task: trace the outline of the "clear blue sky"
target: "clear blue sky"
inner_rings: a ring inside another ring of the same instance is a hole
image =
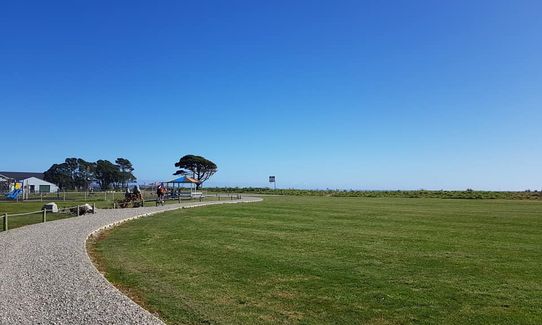
[[[276,174],[279,187],[379,189],[541,189],[542,181],[542,1],[226,1],[7,1],[0,6],[0,116],[3,131],[0,170],[41,171],[71,155],[91,160],[125,157],[134,163],[139,180],[169,179],[175,170],[173,165],[182,154],[200,154],[216,162],[220,170],[208,185],[268,186],[267,177]]]

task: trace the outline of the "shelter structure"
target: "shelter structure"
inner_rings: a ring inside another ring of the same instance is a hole
[[[196,185],[200,183],[197,179],[185,176],[180,177],[172,180],[165,183],[164,184],[170,193],[175,194],[182,196],[196,196],[199,194],[196,190]],[[187,183],[190,187],[185,187]]]

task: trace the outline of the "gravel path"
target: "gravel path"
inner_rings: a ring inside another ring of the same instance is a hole
[[[162,207],[149,207],[132,209],[106,210],[97,210],[96,214],[77,217],[28,226],[0,233],[0,324],[164,324],[158,319],[125,296],[107,281],[96,269],[91,262],[86,252],[85,241],[95,231],[124,220],[179,208],[216,204],[248,202],[256,202],[262,199],[246,197],[241,200],[194,203],[173,204]]]

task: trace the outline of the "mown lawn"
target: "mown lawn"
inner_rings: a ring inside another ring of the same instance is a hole
[[[530,201],[293,197],[267,197],[263,203],[216,206],[170,212],[130,222],[113,229],[90,247],[91,251],[107,278],[168,323],[231,323],[378,324],[541,324],[542,317],[542,202]]]

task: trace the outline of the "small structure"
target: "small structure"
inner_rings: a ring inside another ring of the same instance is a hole
[[[57,204],[53,202],[52,202],[45,204],[42,208],[42,210],[45,210],[49,213],[58,213],[59,210]]]
[[[165,185],[168,190],[171,194],[170,195],[174,197],[180,196],[181,197],[198,198],[202,197],[202,193],[197,191],[197,186],[200,182],[196,179],[190,177],[184,176],[179,177],[179,178],[166,182]],[[185,184],[189,184],[191,186],[188,188],[184,187]]]
[[[56,193],[59,189],[57,185],[44,180],[44,173],[22,172],[10,172],[0,171],[0,180],[3,180],[8,183],[19,182],[23,184],[23,189],[29,193]]]
[[[70,212],[78,216],[86,214],[91,214],[95,212],[92,206],[88,204],[84,204],[70,209]]]
[[[1,175],[0,173],[0,193],[6,192],[10,191],[11,184],[15,183],[14,182],[14,180],[4,175]]]

